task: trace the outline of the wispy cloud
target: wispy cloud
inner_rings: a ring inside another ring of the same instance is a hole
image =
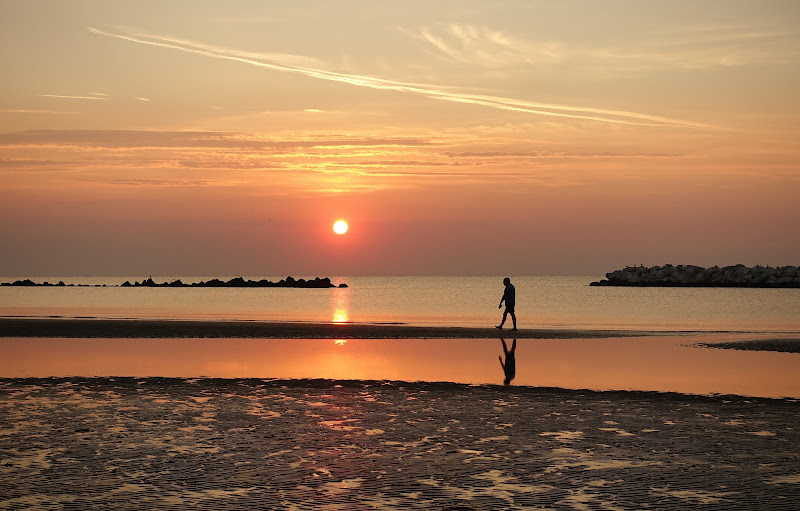
[[[426,26],[418,30],[402,30],[406,33],[432,47],[435,52],[449,59],[463,64],[488,68],[502,68],[524,64],[530,64],[542,61],[560,61],[563,57],[561,50],[555,42],[545,42],[538,44],[532,44],[505,33],[485,27],[455,23],[432,28]]]
[[[677,31],[664,32],[665,39],[657,43],[663,46],[692,46],[712,44],[719,44],[760,41],[772,41],[797,35],[790,32],[774,30],[761,30],[743,25],[728,26],[712,25],[700,25],[691,27],[683,27]]]
[[[479,185],[488,183],[526,181],[549,185],[585,184],[594,180],[618,177],[625,173],[631,178],[664,173],[674,168],[682,172],[698,162],[698,156],[690,153],[651,152],[616,146],[595,145],[577,150],[572,145],[548,144],[523,137],[479,137],[481,145],[475,146],[475,138],[451,133],[425,132],[419,137],[339,136],[329,133],[298,137],[294,131],[274,133],[268,138],[259,134],[218,131],[182,131],[31,130],[0,133],[0,173],[21,182],[45,172],[60,183],[84,181],[119,186],[237,186],[245,182],[248,188],[268,195],[333,191],[368,191],[426,186],[436,180],[440,182]],[[763,155],[759,155],[759,168],[765,166]],[[765,162],[775,170],[775,163]]]
[[[616,158],[620,159],[643,158],[674,158],[684,156],[679,153],[664,153],[642,152],[625,153],[603,152],[531,151],[508,152],[496,151],[485,151],[481,152],[473,151],[467,151],[456,153],[449,152],[444,154],[449,157],[454,157],[467,158],[471,157],[491,159],[500,158],[531,159],[550,159],[554,158],[563,159],[612,159]]]
[[[83,96],[65,95],[45,94],[41,94],[38,96],[42,97],[57,98],[67,99],[90,100],[106,100],[106,97],[94,96]]]
[[[158,186],[156,187],[173,186],[183,187],[190,186],[234,186],[241,183],[226,181],[187,180],[141,179],[108,179],[102,181],[111,185],[142,186]],[[97,182],[96,178],[88,181]]]
[[[414,29],[401,29],[404,33],[423,42],[430,54],[467,66],[489,69],[510,69],[522,65],[560,64],[567,61],[579,68],[625,71],[660,69],[703,69],[768,63],[783,64],[795,61],[800,57],[796,42],[792,43],[788,38],[797,36],[788,32],[755,29],[743,26],[703,26],[684,28],[678,31],[651,33],[644,39],[638,39],[628,46],[605,45],[594,43],[588,47],[556,41],[529,41],[486,27],[464,24],[452,23]]]
[[[649,126],[666,126],[684,128],[712,128],[708,125],[692,121],[627,111],[543,103],[491,95],[464,93],[453,87],[407,83],[369,76],[340,73],[288,62],[286,55],[257,53],[210,45],[198,42],[153,34],[107,31],[89,27],[92,33],[152,46],[162,47],[213,58],[235,61],[276,71],[299,74],[313,78],[338,82],[360,87],[414,94],[440,100],[481,106],[497,109],[553,117],[595,121],[604,123]],[[291,55],[291,62],[297,61],[299,57]]]
[[[74,168],[74,163],[55,160],[42,160],[26,158],[15,158],[13,159],[0,159],[0,171],[48,171],[69,170]]]
[[[571,58],[610,67],[619,70],[698,69],[711,69],[751,65],[786,64],[797,61],[800,57],[795,34],[779,31],[757,30],[746,27],[689,27],[681,30],[650,34],[646,40],[638,41],[635,48],[620,46],[594,47],[586,49],[574,48],[570,53]]]
[[[426,139],[407,137],[312,137],[288,140],[276,140],[230,132],[204,131],[157,131],[135,130],[29,130],[0,133],[0,147],[38,146],[43,147],[67,147],[87,149],[172,148],[192,148],[205,149],[209,148],[251,150],[294,150],[300,148],[368,147],[388,146],[409,147],[428,146],[434,144]]]
[[[151,99],[142,97],[134,97],[133,100],[135,100],[143,102],[151,102]]]
[[[58,111],[54,110],[32,109],[0,109],[0,112],[5,113],[11,113],[34,114],[51,114],[55,115],[70,114],[76,114],[80,112],[72,111]]]

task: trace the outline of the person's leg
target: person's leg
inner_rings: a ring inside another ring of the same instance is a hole
[[[507,318],[508,312],[506,309],[503,313],[502,319],[500,325],[496,328],[502,328]]]
[[[513,330],[516,330],[517,328],[517,323],[515,313],[514,311],[511,311],[510,314],[512,318],[513,324]]]

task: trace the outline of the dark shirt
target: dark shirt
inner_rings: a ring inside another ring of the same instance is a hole
[[[505,301],[506,306],[515,306],[515,287],[510,283],[504,287],[505,289],[502,301]]]

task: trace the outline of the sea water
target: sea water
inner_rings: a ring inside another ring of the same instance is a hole
[[[145,277],[33,277],[34,282],[71,283],[76,287],[0,287],[0,316],[31,317],[77,317],[167,319],[207,319],[324,322],[400,323],[417,325],[490,326],[498,324],[502,313],[498,305],[503,292],[502,277],[331,277],[334,284],[346,283],[348,288],[312,289],[286,288],[172,288],[118,287],[125,281],[141,281]],[[565,277],[511,276],[516,288],[518,327],[633,329],[777,332],[800,332],[800,289],[684,288],[589,287],[599,276]],[[156,282],[170,282],[179,278],[186,284],[214,277],[152,276]],[[265,278],[276,281],[286,276],[244,276],[253,280]],[[18,277],[6,277],[1,282],[12,282]],[[315,276],[294,275],[295,279]],[[225,280],[233,277],[215,276]]]
[[[700,348],[697,343],[760,338],[796,338],[800,330],[800,289],[662,288],[589,287],[596,277],[511,277],[516,293],[519,328],[583,328],[703,331],[693,336],[671,335],[609,339],[518,339],[514,385],[550,386],[604,390],[651,390],[692,393],[731,393],[754,396],[800,398],[800,354]],[[58,339],[0,338],[0,377],[97,376],[139,376],[382,379],[441,381],[500,384],[504,375],[498,359],[504,355],[499,339]],[[502,277],[333,277],[334,284],[347,283],[347,288],[313,289],[273,288],[168,288],[118,287],[121,282],[140,278],[43,278],[32,280],[84,284],[91,287],[0,287],[0,316],[236,320],[390,323],[490,327],[498,323],[502,312],[497,306],[503,292]],[[183,282],[196,282],[210,277],[180,277]],[[281,280],[274,276],[244,276],[249,279]],[[153,277],[156,282],[172,281],[179,277]]]

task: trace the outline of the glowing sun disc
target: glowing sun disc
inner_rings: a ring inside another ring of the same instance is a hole
[[[338,220],[333,224],[333,228],[334,232],[341,235],[342,234],[346,233],[348,229],[348,224],[343,220]]]

